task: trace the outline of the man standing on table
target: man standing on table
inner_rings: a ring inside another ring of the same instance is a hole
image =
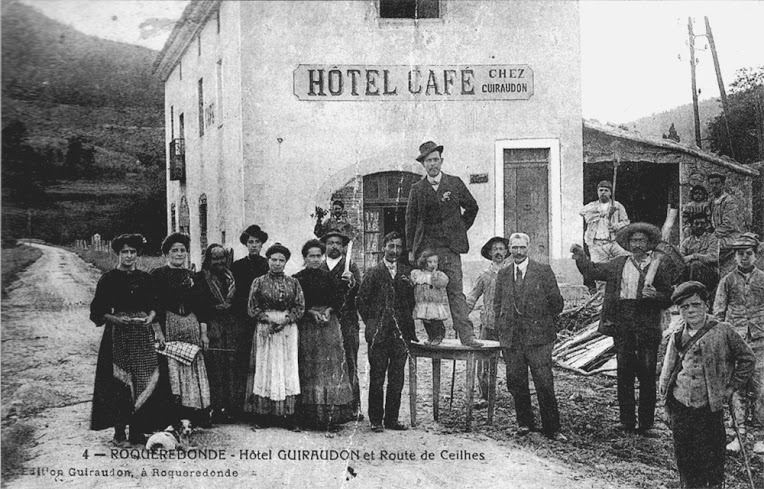
[[[413,317],[413,311],[415,304],[413,284],[410,279],[411,267],[399,261],[404,247],[402,236],[394,231],[383,237],[384,257],[377,265],[368,270],[360,287],[356,301],[358,311],[365,324],[365,338],[367,342],[370,371],[368,410],[372,431],[379,433],[386,429],[395,430],[406,430],[407,426],[399,422],[398,418],[404,381],[404,369],[408,354],[408,342],[417,341]],[[384,389],[385,377],[387,377],[387,388],[385,397]]]
[[[415,260],[424,249],[433,249],[439,258],[439,267],[448,277],[447,294],[454,327],[462,344],[474,348],[482,346],[480,342],[476,340],[472,325],[468,318],[468,308],[463,289],[461,259],[460,254],[467,253],[469,249],[467,230],[473,225],[479,206],[461,179],[441,172],[443,147],[429,140],[419,147],[420,154],[416,159],[424,166],[427,176],[412,186],[406,211],[406,237],[410,263],[415,263]]]
[[[337,231],[330,231],[321,238],[321,242],[326,245],[326,260],[321,266],[337,278],[341,283],[346,284],[347,289],[342,307],[337,313],[340,325],[347,364],[354,395],[354,407],[357,420],[363,420],[363,415],[360,411],[361,404],[360,399],[360,387],[357,370],[357,361],[359,346],[359,321],[355,301],[361,281],[361,276],[358,266],[346,255],[349,237]]]
[[[472,290],[467,297],[468,310],[472,311],[482,295],[483,301],[483,310],[480,315],[481,324],[480,331],[480,340],[499,341],[498,333],[496,329],[494,307],[496,279],[499,271],[513,262],[507,258],[509,251],[509,239],[497,236],[488,240],[481,250],[481,255],[492,263],[480,275]],[[478,362],[477,369],[481,399],[475,406],[479,408],[487,407],[489,378],[488,369],[484,362]]]
[[[661,240],[661,230],[655,226],[647,223],[635,223],[624,228],[617,234],[616,238],[621,247],[631,252],[631,256],[621,256],[604,263],[593,263],[585,254],[581,246],[575,243],[571,248],[577,266],[585,279],[606,281],[605,291],[599,329],[602,333],[613,337],[617,361],[617,387],[620,417],[620,429],[627,432],[636,432],[642,436],[653,437],[654,416],[656,403],[656,378],[657,356],[661,338],[661,320],[662,310],[670,307],[671,277],[662,261],[653,256],[652,252]],[[639,381],[639,405],[638,412],[639,428],[636,427],[635,410],[635,376]]]
[[[568,439],[560,432],[559,410],[554,392],[552,351],[556,337],[556,318],[563,309],[564,303],[554,273],[549,266],[528,259],[527,255],[530,237],[523,233],[513,233],[509,239],[509,249],[514,263],[500,270],[496,282],[494,305],[495,320],[506,364],[508,388],[514,399],[519,435],[525,435],[535,429],[535,425],[528,381],[528,370],[530,369],[538,399],[543,434],[552,440],[564,442]]]

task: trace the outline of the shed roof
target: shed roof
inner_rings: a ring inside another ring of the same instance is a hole
[[[733,171],[751,176],[758,176],[760,172],[755,169],[737,162],[725,156],[723,157],[697,148],[697,147],[684,145],[670,139],[665,139],[645,136],[638,132],[623,129],[615,125],[602,123],[596,120],[588,119],[584,119],[583,124],[584,130],[593,130],[604,134],[608,136],[662,148],[670,151],[681,152]]]

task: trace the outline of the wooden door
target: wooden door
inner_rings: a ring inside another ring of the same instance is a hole
[[[548,190],[549,148],[524,148],[522,149],[504,149],[504,231],[506,238],[515,232],[522,232],[530,236],[529,257],[543,263],[548,263],[549,247],[549,213]]]

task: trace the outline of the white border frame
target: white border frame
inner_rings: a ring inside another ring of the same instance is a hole
[[[562,248],[562,223],[561,218],[562,214],[560,140],[555,138],[551,139],[524,139],[496,140],[495,145],[495,160],[494,164],[495,176],[495,221],[494,225],[495,235],[504,236],[504,168],[503,153],[504,149],[516,149],[545,148],[549,150],[548,185],[549,259],[563,259]]]

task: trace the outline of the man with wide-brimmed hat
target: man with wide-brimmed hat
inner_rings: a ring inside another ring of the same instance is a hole
[[[758,419],[759,423],[764,423],[764,272],[755,265],[760,245],[757,235],[753,233],[744,233],[731,243],[731,248],[735,253],[736,268],[722,278],[717,289],[714,305],[714,315],[719,319],[730,323],[733,327],[746,341],[756,355],[756,370],[750,382],[742,393],[733,395],[733,406],[741,425],[741,434],[746,435],[746,427],[750,425],[747,421],[749,414]],[[759,440],[754,446],[754,452],[764,453],[764,441]],[[740,450],[740,444],[735,440],[728,445],[727,449],[736,452]],[[745,393],[751,393],[752,401]]]
[[[424,249],[431,249],[439,256],[439,267],[448,277],[449,281],[446,289],[454,328],[457,332],[463,345],[474,347],[483,346],[476,340],[472,325],[468,318],[468,308],[463,289],[463,279],[460,255],[469,251],[467,231],[473,224],[478,211],[478,204],[460,178],[445,174],[441,172],[443,147],[429,140],[419,147],[419,154],[416,158],[425,168],[427,175],[412,186],[406,211],[406,223],[405,228],[406,244],[410,254],[409,258],[412,264]]]
[[[480,340],[500,341],[495,327],[494,310],[494,303],[496,279],[499,270],[512,263],[507,258],[509,251],[509,240],[503,237],[495,236],[487,241],[481,249],[481,255],[490,261],[489,265],[479,276],[472,290],[467,296],[467,303],[469,311],[473,310],[478,300],[483,297],[483,309],[480,315]],[[477,372],[481,397],[477,407],[487,406],[488,394],[488,370],[481,361],[477,367]]]
[[[620,414],[620,428],[626,431],[636,431],[645,436],[651,436],[656,402],[656,376],[657,354],[661,338],[661,312],[670,306],[671,278],[664,261],[654,257],[652,252],[661,241],[661,230],[649,223],[634,223],[621,229],[616,236],[616,241],[632,255],[620,256],[604,263],[595,263],[586,256],[581,246],[575,243],[571,248],[577,266],[583,277],[606,282],[604,299],[600,321],[600,332],[613,337],[617,356],[618,397]],[[640,389],[638,415],[639,427],[636,426],[634,384],[637,377]]]
[[[338,313],[349,376],[353,387],[355,415],[362,420],[360,394],[360,385],[357,370],[357,360],[360,343],[359,338],[359,320],[355,301],[361,281],[361,275],[358,267],[347,254],[348,245],[351,240],[348,236],[338,231],[329,231],[321,237],[320,241],[326,246],[326,259],[322,267],[336,277],[338,283],[343,284],[344,294],[344,301]]]

